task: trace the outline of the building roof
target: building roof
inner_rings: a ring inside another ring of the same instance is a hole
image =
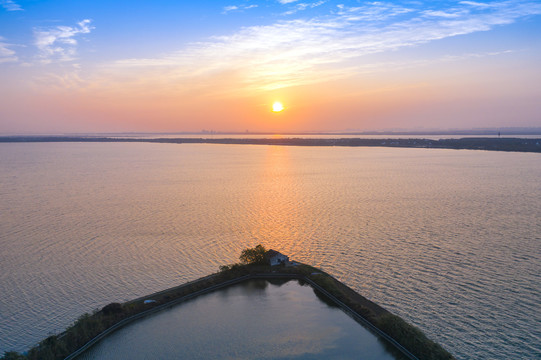
[[[287,256],[275,250],[271,249],[265,253],[265,256],[269,258],[281,255],[282,256]]]

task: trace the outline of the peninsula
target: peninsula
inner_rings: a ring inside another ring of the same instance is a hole
[[[263,246],[259,245],[254,248],[244,249],[240,257],[241,263],[220,266],[220,272],[175,287],[123,303],[110,303],[92,314],[84,314],[70,327],[61,334],[50,336],[28,351],[25,355],[14,352],[6,352],[0,360],[51,359],[74,359],[107,335],[126,325],[143,317],[204,294],[235,284],[253,279],[294,279],[309,284],[320,295],[341,308],[355,320],[386,340],[400,352],[410,359],[453,360],[453,356],[438,344],[428,338],[417,328],[409,324],[399,317],[367,299],[322,270],[302,263],[289,261],[288,257],[273,250],[267,251]]]

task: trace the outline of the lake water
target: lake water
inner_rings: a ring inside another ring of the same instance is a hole
[[[0,144],[0,351],[24,350],[50,334],[60,332],[80,315],[115,301],[124,301],[183,283],[216,271],[221,264],[236,262],[241,249],[259,244],[282,251],[296,259],[322,268],[364,295],[417,326],[461,359],[514,358],[541,358],[540,300],[541,248],[541,154],[470,151],[380,148],[333,148],[195,144],[93,143]]]
[[[134,359],[321,359],[407,360],[405,356],[390,353],[391,346],[356,322],[338,308],[329,306],[319,299],[310,286],[300,286],[297,281],[269,283],[265,280],[253,280],[209,294],[138,321],[114,333],[83,354],[79,360]]]

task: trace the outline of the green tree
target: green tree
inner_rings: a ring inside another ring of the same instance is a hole
[[[243,250],[240,256],[240,259],[242,263],[247,264],[261,264],[265,263],[265,256],[266,250],[262,245],[258,245],[254,248],[248,248]]]

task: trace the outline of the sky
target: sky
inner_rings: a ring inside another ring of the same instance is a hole
[[[38,134],[132,132],[198,132],[202,130],[226,132],[303,132],[458,129],[516,127],[541,127],[541,1],[516,0],[494,1],[359,1],[254,0],[204,1],[82,1],[74,0],[44,1],[0,0],[0,134]],[[285,110],[272,112],[274,102],[281,102]]]

